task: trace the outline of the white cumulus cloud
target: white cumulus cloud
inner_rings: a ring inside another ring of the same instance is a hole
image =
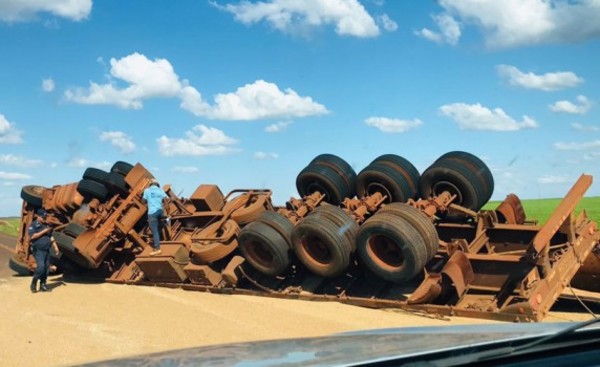
[[[55,83],[53,79],[51,78],[47,78],[49,79],[43,79],[42,82],[42,90],[45,92],[51,92],[55,90]]]
[[[110,74],[113,79],[110,84],[98,84],[91,81],[89,89],[80,88],[70,89],[64,93],[67,100],[83,104],[103,104],[116,105],[122,108],[140,109],[143,105],[142,100],[157,97],[176,97],[183,86],[168,60],[162,59],[149,60],[146,56],[136,53],[132,54],[120,59],[111,58],[110,63],[111,67]],[[123,88],[117,87],[114,78],[129,83],[129,87]]]
[[[593,151],[584,154],[583,157],[584,160],[590,160],[597,161],[600,156],[600,151]]]
[[[85,168],[92,167],[100,169],[107,170],[112,167],[113,163],[106,161],[93,161],[86,159],[78,157],[74,157],[67,161],[67,166],[74,168]]]
[[[600,127],[592,125],[585,125],[578,123],[572,123],[571,126],[574,129],[581,132],[591,132],[600,131]]]
[[[200,170],[196,167],[192,166],[177,166],[173,167],[172,171],[178,173],[196,173]]]
[[[80,21],[86,19],[90,14],[92,7],[92,0],[4,0],[0,2],[0,20],[7,22],[19,22],[31,20],[35,18],[36,14],[41,13],[46,13],[76,21]]]
[[[600,140],[591,141],[578,143],[575,142],[571,143],[558,142],[554,144],[555,149],[559,150],[572,151],[578,151],[598,149],[600,148]]]
[[[222,94],[218,94],[215,98],[216,105],[212,108],[207,117],[222,120],[252,120],[270,118],[305,117],[312,115],[320,115],[329,113],[323,105],[316,103],[309,97],[301,97],[293,89],[280,90],[277,85],[261,80],[251,83],[237,89],[235,93]]]
[[[584,114],[588,112],[592,105],[591,101],[587,97],[580,95],[576,97],[578,104],[565,100],[558,101],[553,104],[549,105],[550,110],[554,112],[559,112],[573,114]]]
[[[566,143],[564,142],[558,142],[554,144],[554,149],[562,151],[567,151],[576,152],[577,157],[581,157],[584,160],[590,160],[597,161],[600,156],[600,140],[591,140],[593,141],[575,142]]]
[[[10,172],[0,171],[0,179],[7,180],[22,180],[31,179],[31,175],[21,174],[23,173]]]
[[[100,133],[99,140],[102,142],[107,142],[118,149],[122,154],[128,154],[134,151],[136,147],[133,142],[132,138],[125,133],[121,131],[105,131]]]
[[[273,133],[280,132],[284,130],[290,125],[293,123],[290,121],[281,121],[276,123],[266,126],[264,130],[266,132]]]
[[[393,32],[397,30],[399,25],[386,14],[383,14],[377,17],[378,24],[379,23],[386,31],[390,32]]]
[[[568,177],[564,176],[554,175],[546,175],[539,177],[537,181],[541,184],[561,184],[569,182],[571,182]]]
[[[165,156],[193,156],[216,155],[221,155],[233,153],[240,150],[231,147],[239,142],[228,136],[223,131],[200,124],[195,126],[185,134],[185,138],[170,138],[166,136],[161,136],[157,141],[160,153]]]
[[[0,144],[18,144],[23,143],[23,139],[21,138],[22,132],[16,129],[15,124],[10,122],[6,119],[4,115],[0,114]]]
[[[42,165],[43,162],[40,160],[28,159],[22,156],[15,155],[11,154],[0,154],[0,164],[1,164],[26,168],[38,167]]]
[[[491,0],[440,0],[439,3],[449,15],[459,19],[462,23],[473,25],[481,30],[488,46],[494,48],[510,47],[539,44],[575,43],[600,36],[600,22],[597,21],[600,16],[600,2],[596,0],[582,0],[578,1],[564,0],[505,0],[501,1]]]
[[[416,128],[422,125],[422,121],[418,119],[408,120],[395,119],[383,117],[370,117],[365,120],[365,124],[369,126],[377,128],[383,132],[390,133],[403,133]]]
[[[457,44],[461,36],[461,31],[460,24],[451,16],[446,13],[432,16],[433,19],[439,29],[439,33],[423,27],[420,31],[416,31],[415,34],[429,40],[440,44],[443,43],[447,43],[453,45]]]
[[[179,98],[181,108],[201,117],[224,120],[246,120],[300,117],[325,114],[329,112],[324,106],[314,101],[309,97],[300,96],[293,90],[289,88],[282,91],[276,84],[260,80],[239,88],[235,92],[215,95],[215,105],[210,105],[196,88],[190,86],[187,80],[181,80],[168,60],[164,59],[151,60],[138,52],[119,59],[111,58],[110,81],[105,84],[90,83],[89,88],[72,88],[67,90],[64,95],[67,101],[84,104],[98,104],[113,105],[127,109],[142,109],[144,100],[152,98]],[[117,81],[127,82],[128,86],[124,87],[117,86]]]
[[[280,156],[278,154],[274,153],[267,153],[259,151],[254,153],[254,158],[258,160],[275,159],[276,159]]]
[[[460,129],[465,130],[505,131],[515,131],[527,128],[534,128],[538,127],[536,121],[527,116],[523,116],[523,121],[517,121],[508,115],[500,108],[496,108],[492,110],[479,104],[454,103],[442,106],[439,109],[442,115],[449,117],[457,123]]]
[[[513,66],[507,65],[498,65],[497,70],[500,76],[506,79],[509,84],[513,86],[529,89],[536,89],[546,91],[552,91],[579,86],[584,80],[572,72],[566,72],[562,71],[545,73],[540,75],[530,72],[526,73]]]
[[[378,36],[380,31],[375,21],[357,0],[306,0],[302,1],[292,0],[271,0],[255,2],[243,1],[238,4],[229,4],[218,7],[233,14],[234,19],[246,25],[251,25],[264,21],[279,31],[290,34],[305,34],[314,28],[334,24],[336,33],[343,36],[351,36],[364,38]]]

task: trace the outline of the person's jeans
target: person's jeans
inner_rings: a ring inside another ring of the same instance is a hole
[[[43,285],[45,284],[47,279],[50,263],[50,256],[48,251],[38,250],[34,252],[34,258],[36,262],[36,268],[34,272],[33,279],[35,280],[39,279]]]
[[[163,215],[163,210],[159,210],[151,214],[148,214],[148,222],[151,229],[152,234],[153,238],[153,248],[155,249],[159,249],[160,245],[160,237],[159,222]]]

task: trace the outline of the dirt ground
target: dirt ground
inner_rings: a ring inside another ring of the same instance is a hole
[[[414,315],[398,310],[374,310],[328,302],[316,302],[274,299],[262,297],[219,295],[168,288],[101,284],[66,283],[58,275],[51,279],[52,292],[31,294],[28,289],[30,277],[0,277],[0,302],[2,346],[0,350],[0,361],[6,366],[61,366],[93,361],[190,347],[247,341],[317,336],[362,329],[434,325],[451,325],[473,323],[493,323],[489,321],[454,317],[446,320],[435,319]],[[553,312],[545,321],[588,320],[591,315],[579,313]]]

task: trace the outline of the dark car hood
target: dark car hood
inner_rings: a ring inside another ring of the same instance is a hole
[[[453,349],[460,347],[482,345],[502,341],[549,335],[576,324],[574,323],[541,323],[539,324],[488,324],[457,326],[398,328],[388,329],[380,329],[346,333],[323,337],[252,342],[192,348],[121,359],[86,364],[86,366],[244,366],[250,367],[263,366],[343,366],[385,361],[402,356],[412,356]]]

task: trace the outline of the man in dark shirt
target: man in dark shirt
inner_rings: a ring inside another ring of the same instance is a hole
[[[42,208],[36,210],[34,217],[34,220],[28,230],[29,237],[36,264],[36,268],[30,288],[32,293],[37,292],[37,286],[38,278],[40,281],[40,291],[44,292],[51,291],[46,285],[47,277],[50,265],[50,257],[49,253],[51,246],[57,255],[59,253],[57,245],[52,236],[52,229],[46,222],[46,211]]]

